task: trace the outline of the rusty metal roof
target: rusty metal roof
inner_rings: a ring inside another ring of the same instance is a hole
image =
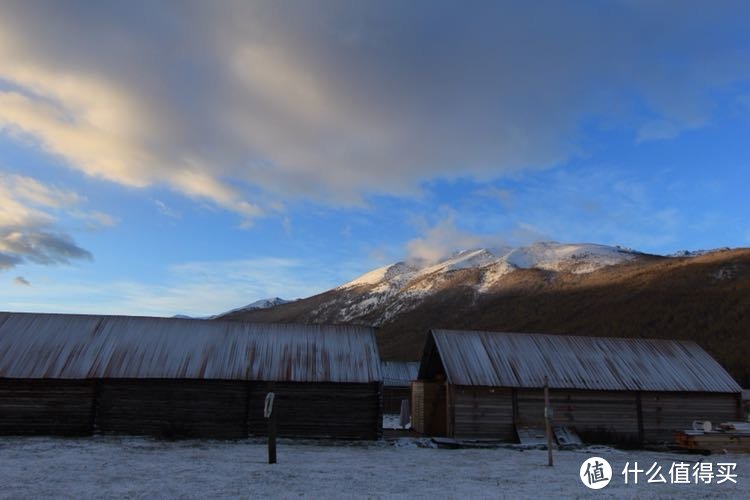
[[[349,326],[259,324],[168,318],[17,313],[0,313],[0,378],[50,378],[73,379],[104,378],[171,378],[319,382],[372,382],[381,380],[380,360],[372,328]]]
[[[605,390],[662,391],[684,391],[738,393],[741,389],[734,379],[706,352],[694,342],[670,340],[613,338],[536,334],[438,330],[432,330],[428,338],[425,356],[431,351],[431,341],[437,349],[450,384],[524,388],[539,388],[544,386],[544,375],[548,376],[550,388]],[[425,359],[418,375],[426,378]]]
[[[383,386],[399,386],[408,387],[411,381],[416,380],[418,374],[419,366],[419,362],[386,361],[381,362],[381,371],[383,378]]]

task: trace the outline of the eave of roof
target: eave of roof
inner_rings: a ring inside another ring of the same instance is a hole
[[[381,381],[380,359],[373,328],[350,326],[257,324],[233,322],[164,318],[17,313],[0,313],[0,378],[50,378],[73,379],[106,378],[173,378],[318,382],[348,382],[365,383]]]
[[[670,340],[613,338],[494,332],[432,330],[430,334],[446,371],[446,376],[450,384],[524,388],[541,388],[547,376],[550,388],[641,391],[682,391],[736,393],[742,390],[735,380],[707,353],[694,342]]]

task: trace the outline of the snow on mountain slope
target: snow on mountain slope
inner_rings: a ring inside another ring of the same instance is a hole
[[[420,271],[420,275],[426,275],[438,272],[448,272],[460,269],[471,268],[478,268],[492,263],[498,258],[489,249],[477,249],[458,252],[449,258],[431,266],[425,268]]]
[[[566,272],[576,274],[590,273],[607,266],[615,265],[636,259],[639,253],[625,248],[594,244],[563,244],[552,242],[540,242],[525,247],[488,249],[484,248],[460,251],[438,262],[426,264],[401,262],[376,269],[340,286],[336,290],[345,294],[344,304],[337,300],[335,305],[338,309],[336,321],[347,321],[379,311],[379,321],[387,320],[400,312],[413,306],[422,298],[439,290],[447,284],[461,271],[475,269],[480,273],[480,279],[470,284],[477,293],[488,293],[503,277],[520,269],[537,269],[554,272]],[[334,304],[325,303],[320,306],[319,311],[331,308]]]
[[[413,281],[432,275],[448,273],[467,268],[487,269],[491,275],[499,277],[518,269],[540,269],[552,271],[567,271],[575,273],[588,273],[604,267],[629,261],[637,257],[638,252],[625,248],[594,244],[561,244],[553,242],[540,242],[525,247],[494,249],[477,249],[461,251],[436,263],[421,266],[401,262],[376,269],[338,287],[340,289],[371,286],[378,292],[385,292],[406,287]]]
[[[621,263],[633,259],[636,253],[630,249],[594,244],[560,244],[552,242],[540,242],[530,246],[513,249],[501,258],[517,268],[534,268],[555,271],[567,270],[578,274],[592,272],[600,268]]]
[[[287,303],[292,302],[291,300],[287,300],[278,297],[262,299],[241,307],[230,310],[218,315],[211,317],[211,319],[218,317],[227,315],[233,313],[258,309],[264,309]]]
[[[401,262],[375,269],[339,287],[339,289],[356,287],[361,286],[379,286],[386,285],[378,291],[385,292],[394,287],[398,287],[413,277],[420,268]]]
[[[210,320],[220,318],[227,315],[260,309],[264,309],[291,302],[291,300],[287,300],[277,297],[271,298],[261,299],[250,304],[214,315],[199,317],[195,317],[182,314],[177,314],[171,317],[173,318],[186,319],[195,319]]]

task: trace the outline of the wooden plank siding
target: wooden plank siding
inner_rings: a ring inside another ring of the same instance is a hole
[[[411,413],[412,429],[421,434],[427,434],[425,426],[425,412],[424,408],[425,404],[424,391],[425,381],[415,381],[411,383]]]
[[[72,380],[0,379],[0,435],[88,435],[92,433],[92,416],[94,393],[94,382],[89,380]]]
[[[284,382],[268,383],[256,382],[251,385],[248,418],[248,431],[251,436],[267,436],[267,421],[263,416],[266,395],[270,392],[274,392],[274,411],[277,415],[277,434],[281,437],[314,437],[348,439],[378,439],[382,434],[382,414],[380,410],[380,402],[381,392],[379,383],[363,384],[342,384],[324,383],[312,384]]]
[[[267,421],[263,417],[264,399],[272,386],[275,396],[279,436],[352,439],[378,439],[382,434],[381,383],[277,383],[213,380],[149,379],[62,380],[52,379],[0,379],[0,434],[11,435],[37,434],[46,435],[86,435],[94,433],[110,434],[147,435],[165,438],[209,438],[228,439],[267,435]]]
[[[453,386],[451,393],[452,412],[451,417],[452,437],[463,438],[492,439],[506,441],[516,441],[516,436],[513,418],[513,398],[511,389],[464,386]]]
[[[550,401],[553,411],[552,425],[572,427],[585,442],[617,444],[635,444],[640,442],[637,400],[637,393],[623,391],[619,392],[566,390],[550,390]],[[519,425],[544,425],[544,392],[540,390],[517,390],[517,417]]]
[[[651,442],[672,441],[676,431],[691,428],[693,420],[710,420],[713,424],[739,419],[739,399],[737,394],[632,392],[626,391],[551,390],[550,401],[553,411],[553,425],[571,427],[588,443],[615,444],[628,446]],[[542,389],[514,389],[450,385],[448,391],[448,436],[460,438],[492,439],[517,442],[516,426],[544,427],[544,395]],[[423,404],[427,409],[435,397],[437,384],[418,381],[413,384],[414,424],[417,432],[433,435],[443,435],[435,432],[435,424],[418,420],[424,411],[419,408],[419,400],[427,401]],[[425,388],[432,388],[433,398],[418,396]]]
[[[204,438],[208,437],[225,439],[246,437],[246,412],[247,384],[239,381],[203,380],[154,380],[134,379],[130,380],[104,380],[100,382],[96,408],[96,431],[100,433],[147,435],[170,438]]]
[[[416,381],[412,383],[412,427],[418,432],[425,434],[436,436],[447,436],[447,421],[446,417],[447,409],[445,384],[441,382]]]
[[[644,438],[647,442],[672,441],[676,431],[690,429],[694,420],[709,420],[715,425],[721,422],[736,420],[740,419],[739,402],[738,394],[686,393],[664,392],[645,392],[641,394],[642,404]]]
[[[671,439],[676,430],[689,428],[694,420],[710,420],[714,423],[741,418],[740,386],[709,354],[694,342],[660,339],[631,339],[501,332],[462,331],[432,329],[427,336],[416,381],[412,384],[413,420],[414,430],[425,434],[516,441],[516,425],[532,428],[545,427],[543,387],[549,386],[554,425],[572,427],[585,442],[627,445]],[[438,418],[444,418],[445,428],[433,418],[431,409],[437,409]]]

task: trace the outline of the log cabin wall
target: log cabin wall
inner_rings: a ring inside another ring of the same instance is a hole
[[[381,391],[379,383],[362,384],[356,383],[300,383],[280,382],[272,383],[256,382],[250,384],[250,393],[248,417],[248,433],[253,436],[267,436],[267,421],[263,416],[266,395],[270,392],[274,393],[274,410],[277,414],[277,434],[281,437],[335,438],[340,439],[378,439],[382,434]]]
[[[676,431],[691,428],[693,420],[708,420],[715,424],[739,419],[739,405],[737,394],[630,392],[551,390],[550,401],[553,411],[553,426],[566,426],[575,430],[586,443],[632,445],[665,441],[672,441]],[[515,405],[511,389],[476,387],[453,387],[448,415],[454,419],[452,436],[463,438],[494,439],[513,442],[517,440],[515,425],[544,427],[544,395],[541,389],[516,390]]]
[[[446,390],[444,382],[440,381],[424,381],[420,380],[412,383],[411,391],[412,393],[412,428],[420,433],[436,436],[444,436],[448,435],[447,428],[447,411]]]
[[[382,387],[381,363],[373,328],[361,326],[333,325],[258,324],[169,318],[0,312],[0,434],[89,434],[93,432],[178,437],[236,438],[265,432],[262,410],[269,384],[263,381],[274,380],[277,397],[280,436],[331,437],[372,439],[382,435]]]
[[[93,433],[106,434],[143,435],[165,438],[199,438],[232,439],[267,435],[267,420],[262,416],[266,395],[272,390],[275,394],[274,407],[278,417],[278,436],[285,437],[355,439],[378,439],[382,434],[381,392],[379,383],[275,383],[211,380],[153,379],[107,380],[24,380],[0,379],[0,435],[89,435]]]
[[[421,434],[427,434],[425,430],[424,405],[425,407],[424,386],[427,381],[420,381],[411,382],[411,415],[412,429]]]
[[[741,419],[739,407],[739,399],[737,394],[657,392],[646,392],[641,394],[643,420],[644,438],[646,442],[672,441],[677,430],[691,429],[693,420],[710,421],[715,425],[721,422],[732,421]]]
[[[628,339],[500,332],[431,330],[426,340],[417,379],[412,385],[414,429],[423,434],[444,435],[430,426],[430,385],[443,380],[448,382],[446,415],[448,436],[516,441],[515,424],[544,426],[543,384],[549,383],[554,425],[572,427],[588,442],[623,444],[671,440],[675,431],[691,427],[693,420],[710,420],[715,423],[741,418],[740,386],[707,352],[693,342],[659,339]]]
[[[550,401],[553,411],[553,425],[573,428],[585,442],[615,444],[635,444],[640,442],[639,430],[637,393],[626,392],[559,390],[550,390]],[[518,423],[522,425],[534,425],[544,428],[544,390],[517,390],[517,413]]]
[[[247,383],[239,381],[201,380],[152,380],[134,379],[130,380],[103,380],[98,383],[95,426],[98,433],[142,435],[170,438],[243,438],[247,436],[245,423],[248,392]]]
[[[93,420],[94,380],[50,380],[28,379],[0,379],[0,435],[62,435],[66,436],[87,435],[93,433]]]
[[[452,436],[459,438],[494,439],[515,442],[516,438],[515,428],[513,418],[513,401],[511,389],[483,387],[459,386],[453,386],[451,392],[451,406],[449,410],[452,423]]]

